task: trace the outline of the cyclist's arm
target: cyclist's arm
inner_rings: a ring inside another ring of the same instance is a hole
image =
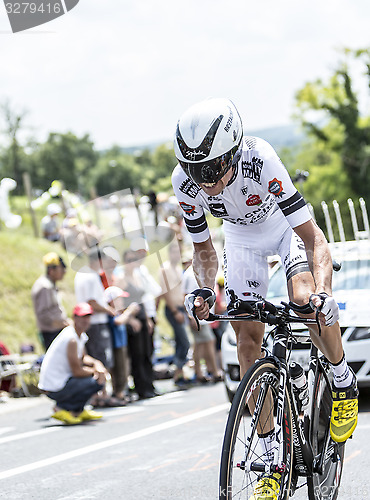
[[[333,271],[331,255],[327,241],[321,229],[317,225],[312,219],[294,228],[294,230],[297,234],[304,242],[309,265],[315,281],[315,293],[325,292],[331,296],[332,294],[332,271]]]
[[[201,243],[194,243],[193,268],[196,279],[200,288],[207,287],[214,289],[216,276],[218,268],[218,262],[217,255],[210,237],[207,240]],[[209,306],[207,301],[206,303],[202,297],[198,296],[194,302],[198,319],[206,319],[209,315]]]
[[[199,243],[193,243],[194,247],[193,264],[194,274],[200,288],[207,287],[214,289],[215,285],[215,281],[218,269],[218,260],[216,252],[210,237],[206,241]]]

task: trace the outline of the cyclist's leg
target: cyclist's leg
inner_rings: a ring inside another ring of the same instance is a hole
[[[279,246],[279,251],[285,270],[287,281],[289,299],[300,305],[308,303],[310,295],[314,293],[315,287],[314,280],[309,268],[304,246],[303,242],[290,227],[285,232],[283,237]],[[309,326],[311,336],[314,343],[327,358],[333,364],[339,363],[343,356],[343,350],[339,322],[331,327],[322,327],[321,335],[319,336],[318,328],[314,325]],[[314,317],[314,313],[310,316],[304,315],[304,317]]]
[[[234,290],[237,296],[243,300],[248,300],[255,301],[266,296],[268,284],[268,267],[267,260],[262,251],[237,245],[233,242],[233,246],[225,245],[224,258],[225,286],[225,291],[228,298],[230,290]],[[237,337],[237,350],[241,373],[241,379],[246,372],[257,360],[261,358],[261,348],[264,332],[264,324],[255,322],[231,322]],[[272,398],[268,394],[263,409],[262,421],[266,422],[264,429],[258,427],[257,432],[261,433],[261,438],[266,437],[266,434],[272,434],[274,429],[274,425],[270,417],[271,413]],[[248,403],[249,411],[253,414],[255,402],[252,397]]]
[[[355,375],[349,368],[345,359],[339,322],[331,326],[321,326],[321,335],[315,325],[310,325],[309,329],[312,341],[325,356],[331,364],[334,378],[332,415],[331,424],[331,434],[333,439],[340,442],[345,441],[353,432],[357,424],[358,404],[358,393]],[[287,277],[289,299],[301,305],[307,303],[311,294],[314,293],[315,287],[313,276],[309,271],[305,252],[300,239],[292,230],[287,230],[279,248],[281,257],[284,264]]]
[[[264,325],[256,322],[251,323],[243,322],[232,322],[232,325],[236,333],[238,356],[242,378],[246,372],[255,362],[257,360],[261,358],[261,348],[264,332]],[[268,396],[264,405],[260,421],[265,423],[263,429],[258,425],[257,431],[262,439],[264,437],[273,433],[274,428],[271,416],[271,409],[272,401],[270,396]],[[256,401],[254,398],[250,398],[248,405],[250,412],[253,413]],[[269,420],[271,424],[267,424]]]
[[[262,323],[250,322],[251,323],[243,322],[230,322],[236,334],[237,342],[237,350],[241,373],[241,378],[242,378],[250,366],[254,364],[256,360],[261,358],[261,349],[264,332],[264,326]]]

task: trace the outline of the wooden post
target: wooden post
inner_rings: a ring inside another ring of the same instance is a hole
[[[39,231],[35,212],[34,211],[31,204],[32,200],[32,187],[31,180],[30,176],[28,172],[24,172],[26,173],[23,173],[23,181],[25,190],[28,200],[29,209],[31,217],[34,232],[34,236],[38,238],[39,236]]]

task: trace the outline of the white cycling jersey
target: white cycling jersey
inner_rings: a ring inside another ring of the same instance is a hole
[[[311,216],[303,198],[294,186],[289,174],[271,145],[262,139],[255,137],[244,137],[243,142],[242,154],[231,179],[223,191],[217,196],[209,196],[187,176],[179,164],[173,171],[172,182],[175,194],[184,213],[184,221],[194,243],[206,241],[210,236],[204,210],[208,210],[212,215],[223,219],[225,238],[225,271],[227,283],[226,290],[232,287],[239,296],[258,298],[266,294],[268,283],[268,273],[266,256],[278,253],[281,257],[288,279],[296,273],[309,270],[303,243],[292,229],[310,220]]]
[[[172,182],[175,194],[184,213],[184,221],[194,243],[206,241],[209,237],[209,231],[205,216],[204,209],[208,210],[212,215],[223,219],[226,241],[229,237],[242,236],[252,233],[254,227],[263,223],[276,212],[280,210],[282,219],[286,218],[289,224],[293,228],[309,220],[311,216],[303,198],[294,186],[288,173],[272,146],[262,139],[255,137],[244,137],[242,154],[232,178],[222,193],[216,196],[209,196],[196,184],[188,177],[179,165],[175,169],[172,176]]]

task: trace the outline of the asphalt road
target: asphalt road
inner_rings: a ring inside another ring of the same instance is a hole
[[[168,392],[162,396],[143,402],[137,402],[124,408],[114,408],[104,409],[104,420],[68,427],[50,419],[52,403],[45,397],[14,400],[0,404],[0,497],[9,500],[91,500],[109,499],[208,500],[217,500],[219,459],[223,433],[229,406],[222,383],[178,392]],[[368,500],[370,496],[368,481],[370,446],[369,432],[370,428],[369,399],[367,395],[361,398],[359,423],[354,439],[348,441],[346,449],[346,460],[339,499],[354,500]],[[299,500],[307,499],[306,487],[302,487],[293,498]],[[161,388],[165,391],[171,391],[172,381],[163,381]]]

